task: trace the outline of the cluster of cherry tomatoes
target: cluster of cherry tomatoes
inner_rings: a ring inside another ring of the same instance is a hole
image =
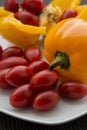
[[[49,110],[55,107],[56,107],[60,100],[60,97],[64,97],[70,99],[79,99],[87,95],[87,85],[78,81],[70,81],[59,84],[59,79],[60,77],[57,71],[53,70],[49,70],[49,65],[46,61],[42,59],[42,53],[39,47],[34,45],[32,46],[30,46],[25,49],[24,50],[16,46],[9,47],[3,50],[1,46],[0,47],[0,88],[3,89],[8,89],[12,88],[13,90],[10,95],[9,100],[10,104],[14,107],[19,108],[29,107],[28,106],[32,105],[34,109],[41,111],[44,111]]]
[[[56,86],[59,79],[59,75],[58,74],[56,71],[52,71],[48,69],[48,64],[46,61],[42,60],[42,54],[40,49],[36,46],[30,46],[24,50],[21,49],[21,48],[14,46],[13,47],[9,47],[4,50],[0,47],[0,88],[4,89],[15,88],[15,89],[11,94],[9,99],[10,103],[13,107],[22,108],[30,105],[33,104],[33,107],[38,110],[48,110],[54,107],[58,104],[59,99],[60,99],[58,94],[54,89]]]
[[[22,22],[22,23],[35,26],[38,26],[39,24],[38,14],[42,11],[45,5],[44,6],[44,1],[42,0],[23,0],[21,4],[20,3],[21,7],[21,10],[19,10],[19,5],[18,0],[6,0],[5,5],[4,4],[5,9],[10,11],[14,13],[14,17]]]
[[[45,7],[44,0],[22,0],[21,4],[19,4],[18,0],[6,0],[5,5],[4,4],[5,9],[10,11],[14,13],[14,17],[22,22],[22,23],[35,26],[39,26],[39,17],[38,17]],[[64,19],[68,18],[75,17],[77,16],[77,12],[73,9],[68,9],[64,11],[60,18],[58,22]],[[19,7],[21,7],[20,9],[19,11]]]

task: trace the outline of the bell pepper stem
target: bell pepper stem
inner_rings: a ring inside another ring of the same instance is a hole
[[[55,58],[54,61],[53,60],[49,66],[49,69],[53,70],[55,67],[59,66],[64,69],[68,69],[70,65],[70,61],[68,55],[62,52],[56,52]]]

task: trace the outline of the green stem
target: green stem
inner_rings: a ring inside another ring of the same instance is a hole
[[[59,66],[64,69],[68,69],[70,66],[70,61],[68,55],[64,53],[60,52],[56,52],[55,59],[53,62],[51,62],[50,66],[49,64],[49,69],[51,69],[51,70],[58,66]]]

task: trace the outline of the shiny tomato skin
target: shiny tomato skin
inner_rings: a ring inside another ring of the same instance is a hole
[[[5,77],[10,70],[10,68],[6,69],[0,70],[0,88],[3,89],[8,89],[12,87],[13,86],[9,84],[5,79]]]
[[[0,58],[1,60],[5,59],[9,57],[16,56],[23,56],[23,50],[21,48],[14,46],[10,47],[9,47],[4,50],[3,51]]]
[[[1,56],[1,55],[3,51],[2,47],[0,45],[0,58]]]
[[[55,88],[57,84],[59,79],[59,75],[56,71],[52,71],[47,69],[48,70],[44,70],[39,72],[32,76],[32,77],[30,81],[31,86],[33,90],[38,91],[42,91],[46,90],[53,89]]]
[[[33,74],[31,70],[26,66],[17,66],[15,67],[14,67],[11,69],[10,70],[5,77],[6,81],[11,85],[15,86],[15,87],[29,83],[30,79],[31,78]]]
[[[30,63],[34,61],[41,60],[42,54],[41,53],[41,49],[40,51],[39,47],[32,45],[28,47],[27,47],[24,52],[24,55],[28,62]]]
[[[19,12],[16,12],[14,15],[15,18],[19,20],[24,24],[36,26],[40,25],[39,24],[39,20],[37,16],[32,13],[25,10],[23,10]]]
[[[14,12],[14,13],[18,11],[19,5],[18,0],[6,0],[5,5],[4,4],[5,9],[9,11]]]
[[[19,108],[23,108],[28,106],[31,105],[34,95],[34,94],[32,90],[30,90],[30,85],[29,84],[25,84],[25,85],[20,86],[13,91],[10,96],[9,99],[10,104],[14,107]]]
[[[72,99],[79,99],[87,95],[87,85],[81,82],[77,81],[66,81],[68,82],[61,83],[58,88],[58,90],[61,96],[65,98]]]
[[[55,90],[48,90],[50,91],[45,91],[40,93],[35,96],[33,103],[33,108],[39,111],[45,111],[50,110],[57,106],[57,105],[59,102],[60,98],[58,94]]]
[[[9,57],[0,61],[0,70],[3,69],[10,68],[20,65],[26,65],[27,67],[28,63],[27,60],[25,58],[18,56],[12,56],[14,57]]]
[[[33,74],[34,74],[40,71],[47,69],[49,65],[46,61],[38,60],[40,61],[35,61],[30,64],[29,65],[28,67],[32,70]]]
[[[60,19],[61,20],[69,18],[72,18],[77,16],[77,12],[73,9],[68,9],[66,10],[65,10]]]
[[[28,11],[38,14],[37,13],[43,12],[42,11],[45,5],[44,2],[44,0],[23,0],[21,4],[22,8],[27,10]]]

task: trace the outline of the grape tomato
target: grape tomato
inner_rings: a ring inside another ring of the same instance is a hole
[[[8,58],[6,57],[19,56],[23,56],[23,50],[21,48],[14,46],[10,47],[9,47],[4,50],[3,51],[0,58],[2,60]]]
[[[36,91],[40,91],[47,90],[55,88],[57,84],[59,79],[59,75],[56,71],[52,71],[47,69],[48,70],[44,70],[39,72],[32,76],[31,81],[30,79],[31,88]]]
[[[61,20],[68,18],[76,17],[77,16],[77,12],[73,9],[69,9],[65,10],[65,11],[62,15],[60,19]]]
[[[43,12],[42,11],[45,5],[44,2],[44,0],[23,0],[21,4],[22,8],[27,10],[28,11],[38,14],[37,13]]]
[[[11,94],[9,98],[9,101],[12,106],[17,108],[21,108],[31,105],[32,101],[33,101],[34,93],[31,89],[30,91],[30,85],[28,84],[24,84],[26,85],[23,85],[15,89]]]
[[[12,87],[13,86],[9,84],[5,79],[6,74],[11,70],[9,69],[3,69],[5,70],[0,70],[0,88],[3,89],[8,89]]]
[[[24,55],[28,62],[30,63],[34,61],[41,60],[42,56],[42,55],[41,51],[39,47],[35,46],[32,45],[32,46],[27,47],[24,51]]]
[[[87,85],[81,82],[75,81],[68,81],[70,82],[65,82],[59,85],[58,89],[60,94],[62,95],[60,96],[62,96],[69,99],[79,99],[87,95]]]
[[[24,66],[18,66],[14,67],[9,71],[5,77],[6,81],[10,84],[17,87],[18,86],[23,85],[29,83],[30,79],[31,78],[33,73],[32,72],[28,67]]]
[[[45,61],[39,60],[40,61],[35,61],[28,65],[30,66],[28,66],[32,71],[34,75],[36,73],[43,70],[48,69],[49,64]]]
[[[14,13],[18,11],[19,5],[18,0],[6,0],[5,5],[4,4],[5,9]]]
[[[28,63],[25,58],[17,56],[12,56],[14,57],[9,57],[5,59],[4,58],[1,62],[0,60],[0,71],[2,69],[11,68],[15,66],[22,65],[23,65],[27,66],[28,64]]]
[[[34,97],[33,108],[40,111],[45,111],[50,110],[57,106],[57,105],[59,102],[60,98],[58,94],[55,90],[51,90],[43,92],[42,92],[36,95],[35,99]]]
[[[29,25],[38,26],[39,24],[39,20],[37,16],[32,13],[25,10],[23,10],[19,12],[16,12],[14,15],[15,18],[19,20],[23,23]]]

